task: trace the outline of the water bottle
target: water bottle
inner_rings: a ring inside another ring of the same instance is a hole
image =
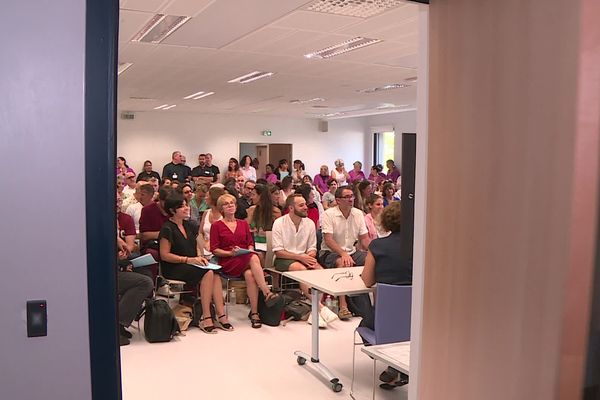
[[[331,301],[331,307],[330,307],[332,311],[336,314],[338,314],[339,310],[338,306],[338,302],[337,298],[333,298]]]
[[[236,303],[236,296],[235,289],[231,288],[229,294],[229,304],[231,305],[235,305]]]
[[[331,310],[333,311],[332,306],[333,308],[333,301],[331,296],[329,295],[327,295],[325,301],[325,306]]]

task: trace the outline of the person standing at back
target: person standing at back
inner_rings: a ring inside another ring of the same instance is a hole
[[[184,183],[191,173],[191,170],[188,174],[189,167],[185,166],[182,162],[182,156],[180,151],[174,151],[172,154],[172,161],[163,167],[162,175],[162,179],[168,178],[172,180],[176,180],[182,183]]]
[[[160,176],[157,171],[153,171],[153,166],[151,161],[150,160],[146,160],[143,165],[143,170],[138,175],[136,179],[136,182],[142,181],[147,181],[152,178],[157,178],[155,179],[160,180]]]

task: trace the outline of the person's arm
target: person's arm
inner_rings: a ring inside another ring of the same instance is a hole
[[[334,252],[340,255],[341,260],[344,267],[350,267],[355,265],[355,263],[351,256],[334,240],[332,233],[323,233],[323,239],[326,245]]]
[[[365,260],[365,264],[362,272],[361,277],[366,287],[372,287],[375,283],[375,260],[370,250],[367,253]]]
[[[252,221],[254,212],[256,207],[256,206],[252,205],[254,206],[249,207],[246,212],[246,216],[245,218],[246,222],[250,225]],[[252,227],[251,230],[252,232]]]
[[[363,249],[368,249],[368,247],[371,241],[371,239],[368,233],[364,233],[366,234],[359,235],[359,241]]]
[[[141,232],[140,235],[141,241],[145,243],[146,242],[153,240],[157,240],[158,239],[159,231],[150,231],[146,232]]]
[[[160,257],[162,261],[175,264],[182,264],[189,263],[203,265],[207,265],[207,261],[203,256],[193,257],[181,256],[171,252],[171,244],[168,239],[164,237],[160,239],[159,246]]]
[[[137,249],[135,242],[136,235],[126,235],[125,238],[125,243],[129,253],[134,253]]]

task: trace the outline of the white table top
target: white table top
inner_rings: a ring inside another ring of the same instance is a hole
[[[361,351],[378,360],[406,374],[409,374],[410,352],[410,341],[406,342],[402,342],[380,345],[368,346],[364,346]]]
[[[364,267],[360,267],[336,268],[316,270],[290,271],[284,272],[283,275],[297,281],[305,284],[322,292],[330,294],[334,296],[359,294],[373,291],[374,287],[368,288],[365,286],[360,276]],[[347,273],[353,274],[351,278],[343,275]]]

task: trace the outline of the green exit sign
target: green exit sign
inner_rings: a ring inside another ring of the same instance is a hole
[[[272,131],[268,130],[264,130],[263,132],[262,130],[262,135],[265,136],[272,136]]]

